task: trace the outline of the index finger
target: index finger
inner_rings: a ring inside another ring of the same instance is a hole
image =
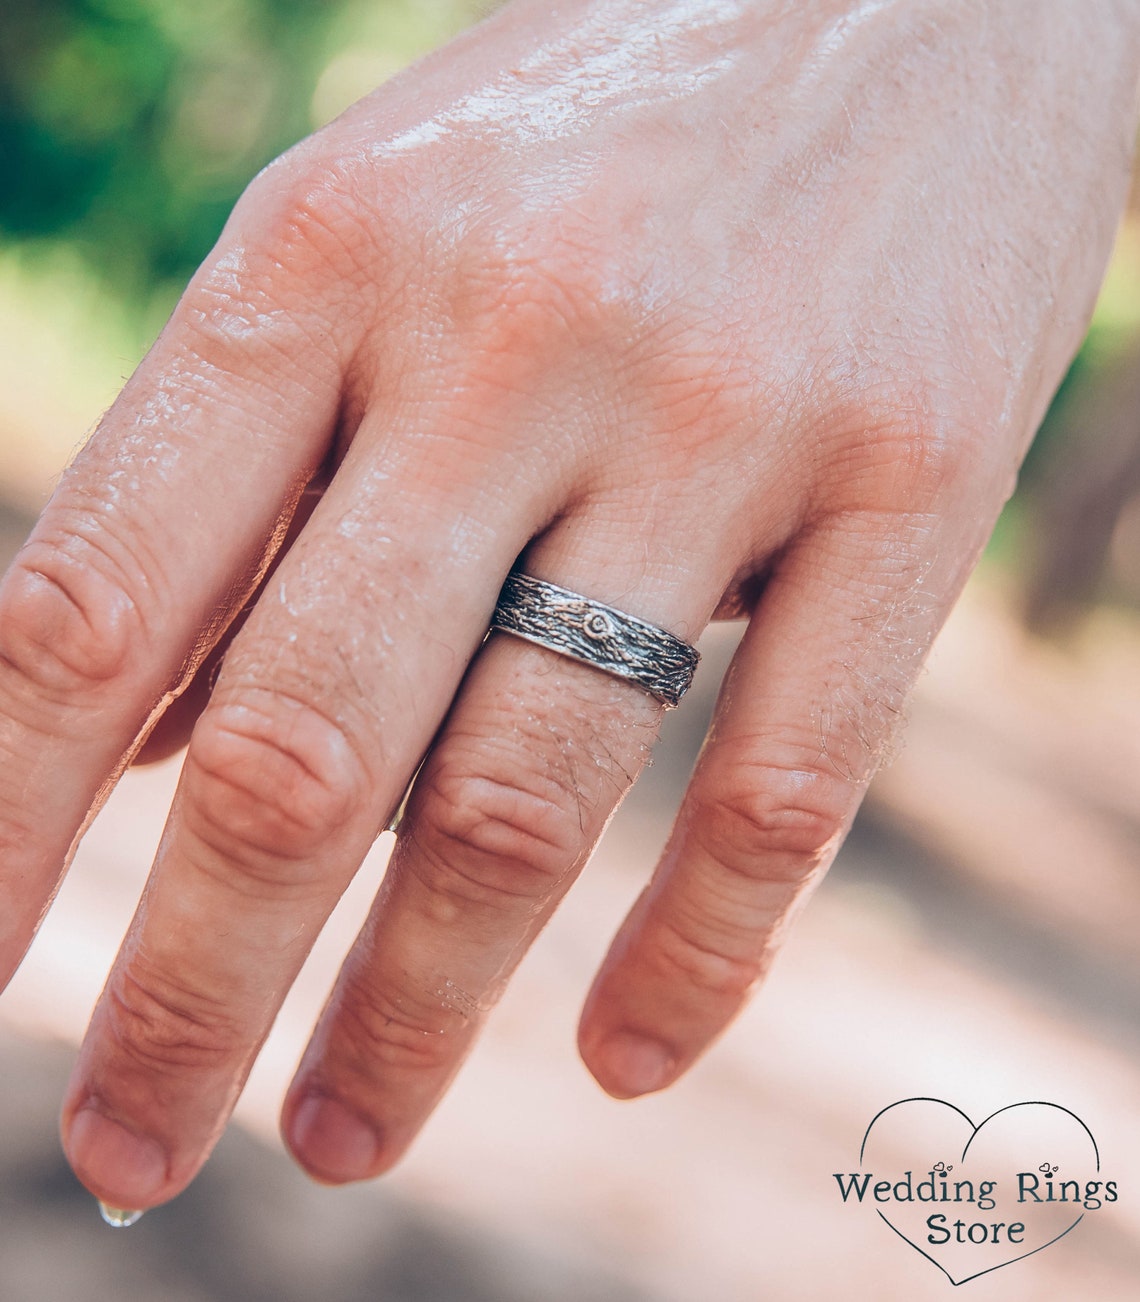
[[[230,254],[218,258],[193,281],[162,336],[71,467],[0,587],[0,894],[5,902],[0,929],[0,983],[6,982],[26,951],[86,820],[112,786],[137,739],[178,690],[255,583],[297,498],[328,446],[337,408],[340,373],[329,338],[320,353],[307,336],[308,310],[282,314],[279,287],[253,265]],[[312,359],[306,368],[289,361],[290,349]]]

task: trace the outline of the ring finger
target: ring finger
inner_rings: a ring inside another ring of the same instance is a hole
[[[637,686],[528,642],[495,634],[476,661],[414,788],[380,895],[343,971],[286,1101],[283,1120],[286,1138],[301,1164],[318,1178],[335,1183],[374,1176],[397,1161],[447,1087],[518,962],[580,870],[619,801],[643,765],[656,734],[663,705]],[[687,568],[662,555],[651,569],[642,554],[624,556],[603,550],[615,529],[596,507],[531,549],[524,568],[537,578],[549,578],[691,640],[708,619],[715,582],[700,574],[678,580]]]

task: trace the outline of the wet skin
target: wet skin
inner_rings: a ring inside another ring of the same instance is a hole
[[[613,944],[582,1014],[580,1052],[605,1090],[625,1098],[668,1086],[722,1031],[765,971],[791,914],[826,869],[896,728],[908,689],[1010,491],[1024,449],[1086,325],[1127,186],[1140,49],[1136,6],[1084,0],[825,0],[516,3],[367,99],[256,178],[163,334],[72,467],[0,590],[0,966],[13,970],[32,937],[80,828],[166,707],[153,746],[191,742],[151,880],[94,1015],[63,1109],[64,1146],[82,1181],[114,1208],[148,1208],[189,1183],[221,1131],[272,1018],[318,931],[429,748],[386,879],[285,1100],[283,1133],[304,1168],[330,1183],[373,1176],[397,1161],[446,1088],[524,950],[568,888],[655,739],[661,707],[635,687],[506,636],[480,643],[511,564],[695,639],[710,617],[748,610],[749,623],[663,861]],[[218,671],[210,648],[257,594]],[[206,665],[213,692],[189,686]]]

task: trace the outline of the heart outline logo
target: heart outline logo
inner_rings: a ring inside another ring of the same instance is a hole
[[[964,1162],[980,1133],[997,1118],[1020,1109],[1048,1108],[1069,1118],[1080,1128],[1091,1147],[1095,1171],[1099,1174],[1101,1167],[1099,1147],[1089,1127],[1077,1114],[1061,1105],[1042,1100],[1028,1100],[1000,1107],[977,1124],[961,1109],[945,1100],[929,1096],[914,1096],[891,1104],[877,1112],[865,1131],[859,1154],[860,1168],[864,1164],[868,1142],[875,1127],[885,1115],[898,1108],[911,1104],[933,1104],[950,1110],[969,1127],[970,1132],[958,1161],[959,1168]],[[1082,1205],[1081,1212],[1063,1229],[1045,1242],[1027,1251],[957,1279],[944,1264],[918,1244],[880,1209],[875,1209],[878,1216],[896,1235],[932,1264],[956,1287],[1036,1254],[1053,1245],[1072,1231],[1083,1220],[1086,1213]]]

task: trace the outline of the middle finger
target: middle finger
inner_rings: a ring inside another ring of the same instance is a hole
[[[525,468],[511,479],[512,500],[474,461],[487,456],[473,443],[450,446],[411,430],[384,442],[385,456],[362,429],[332,486],[235,641],[194,734],[151,879],[92,1020],[64,1105],[64,1143],[76,1172],[100,1199],[117,1206],[144,1208],[170,1198],[190,1181],[220,1133],[258,1048],[317,933],[373,842],[433,734],[488,623],[499,585],[527,537],[543,523],[549,508],[526,484]]]

